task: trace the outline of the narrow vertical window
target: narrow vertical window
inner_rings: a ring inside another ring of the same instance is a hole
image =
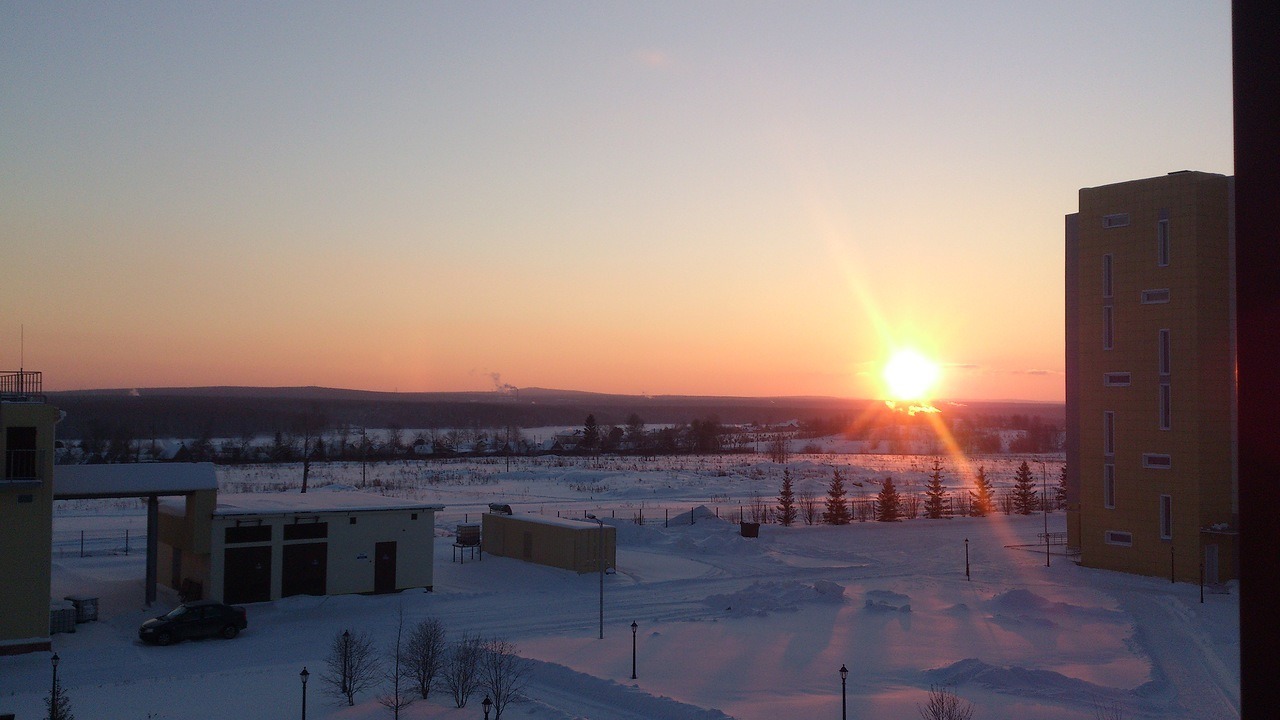
[[[1159,502],[1160,524],[1160,537],[1164,540],[1172,540],[1172,499],[1170,495],[1160,495]]]
[[[1168,382],[1159,384],[1159,427],[1162,431],[1171,429],[1171,386]]]
[[[1157,265],[1163,267],[1169,265],[1170,246],[1169,237],[1169,219],[1162,219],[1158,221],[1157,230]]]
[[[1104,422],[1103,433],[1104,431],[1103,445],[1104,455],[1114,455],[1115,451],[1115,415],[1114,411],[1104,411]]]
[[[1158,372],[1162,375],[1171,375],[1171,354],[1170,329],[1160,329],[1158,336]]]
[[[1103,495],[1104,507],[1108,509],[1115,509],[1115,466],[1112,464],[1107,464],[1103,466]]]
[[[1109,350],[1113,348],[1114,337],[1113,316],[1113,306],[1103,306],[1103,345],[1104,349]]]
[[[1102,283],[1103,287],[1102,294],[1103,298],[1109,298],[1113,297],[1113,254],[1104,254],[1102,258]]]

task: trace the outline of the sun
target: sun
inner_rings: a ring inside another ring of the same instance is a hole
[[[939,377],[940,371],[938,364],[928,359],[916,350],[910,349],[902,349],[894,352],[883,368],[882,376],[891,400],[906,401],[927,400]]]

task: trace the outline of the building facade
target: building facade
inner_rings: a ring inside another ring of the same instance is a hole
[[[1210,173],[1178,172],[1169,175],[1079,190],[1079,211],[1066,217],[1066,344],[1068,544],[1078,548],[1084,566],[1193,581],[1222,582],[1236,577],[1237,479],[1236,460],[1233,178]]]
[[[294,595],[326,595],[356,593],[388,593],[410,588],[433,589],[434,515],[444,507],[360,492],[316,490],[306,493],[260,493],[199,496],[188,502],[169,501],[161,505],[160,549],[157,560],[159,580],[188,597],[197,596],[232,603],[264,602]]]
[[[3,475],[0,479],[0,610],[0,655],[50,649],[50,599],[54,444],[54,428],[60,417],[58,410],[44,401],[39,373],[19,371],[0,373],[0,455],[4,461]]]

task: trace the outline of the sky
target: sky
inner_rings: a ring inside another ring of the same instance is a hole
[[[844,2],[106,3],[0,2],[0,368],[42,371],[45,390],[219,385],[322,386],[391,391],[490,390],[498,384],[635,394],[880,396],[880,368],[895,349],[911,347],[942,366],[934,397],[961,400],[1063,400],[1063,217],[1077,208],[1077,189],[1186,169],[1232,173],[1229,2]]]

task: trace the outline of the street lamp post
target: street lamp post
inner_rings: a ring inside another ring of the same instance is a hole
[[[492,700],[487,696],[483,699],[482,705],[484,713],[484,720],[488,720],[489,716],[490,709],[493,704]]]
[[[599,639],[603,639],[604,615],[604,581],[605,569],[603,521],[593,514],[588,514],[587,518],[597,522],[599,529],[598,552],[599,578]]]
[[[55,653],[51,656],[52,674],[52,681],[50,701],[50,718],[56,718],[59,716],[60,705],[58,697],[57,668],[60,661],[59,656]]]
[[[302,720],[306,720],[307,683],[310,674],[304,665],[299,675],[302,683],[302,695],[301,714]]]
[[[1042,465],[1042,512],[1044,520],[1044,538],[1046,549],[1046,567],[1050,567],[1050,541],[1048,529],[1047,471],[1047,467],[1045,461],[1038,459],[1032,461]]]
[[[842,687],[842,720],[847,720],[847,704],[846,683],[849,671],[843,663],[839,671],[841,679]]]
[[[631,626],[633,637],[632,670],[631,679],[637,679],[636,665],[636,635],[638,627],[637,623],[634,620]]]

